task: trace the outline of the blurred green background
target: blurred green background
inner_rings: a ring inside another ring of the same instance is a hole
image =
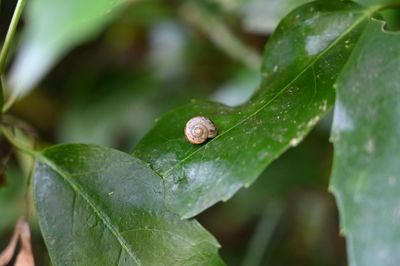
[[[140,139],[154,124],[155,119],[164,113],[194,99],[207,99],[235,105],[246,101],[258,84],[261,55],[266,41],[282,16],[294,7],[307,1],[253,0],[225,0],[191,1],[145,0],[136,2],[125,9],[122,16],[108,27],[95,39],[73,50],[57,65],[32,93],[17,103],[11,111],[12,115],[21,119],[35,129],[42,145],[70,142],[87,142],[105,145],[129,152]],[[300,146],[290,150],[272,164],[251,187],[242,190],[228,202],[218,204],[201,214],[198,219],[221,243],[221,255],[228,265],[283,265],[287,266],[346,265],[345,239],[339,236],[338,215],[333,196],[327,191],[332,158],[332,146],[329,142],[330,117],[326,117]],[[13,227],[23,209],[23,196],[29,162],[14,154],[7,165],[5,178],[0,183],[0,251],[5,246],[12,233]],[[37,265],[50,265],[49,259],[38,228],[35,215],[30,218],[33,232],[33,246]],[[13,10],[13,1],[4,1],[0,19],[0,33],[3,38]],[[1,154],[7,154],[8,146],[2,141]]]

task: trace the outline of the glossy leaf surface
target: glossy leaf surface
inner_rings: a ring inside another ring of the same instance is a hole
[[[288,147],[297,145],[321,118],[328,112],[334,101],[335,94],[333,86],[338,74],[342,69],[369,17],[374,13],[375,9],[364,9],[355,4],[347,2],[336,2],[328,3],[321,1],[305,5],[294,11],[284,19],[267,43],[262,70],[262,81],[258,91],[246,104],[234,108],[210,102],[194,102],[171,112],[162,117],[155,126],[136,147],[132,154],[147,162],[163,177],[166,188],[165,200],[168,208],[184,217],[192,217],[219,200],[227,200],[241,187],[250,185],[267,165],[285,151]],[[183,129],[187,120],[198,115],[207,116],[216,123],[220,135],[202,145],[192,145],[184,138]]]
[[[336,102],[332,135],[335,151],[333,175],[331,181],[331,187],[336,197],[340,209],[342,231],[346,235],[350,265],[370,266],[375,265],[395,266],[400,264],[400,166],[399,162],[400,152],[400,126],[399,122],[400,106],[400,79],[398,71],[400,67],[400,33],[387,33],[382,30],[383,23],[371,20],[368,27],[364,31],[347,65],[338,81]]]
[[[385,4],[391,4],[397,1],[389,0],[356,0],[353,2],[356,2],[366,6],[380,5]]]
[[[119,13],[120,7],[126,0],[58,0],[36,0],[34,1],[28,1],[27,10],[27,21],[26,26],[23,32],[22,43],[18,51],[18,56],[11,72],[10,83],[12,89],[18,90],[19,94],[24,94],[36,84],[58,60],[62,56],[71,49],[77,45],[93,37]]]
[[[39,216],[41,228],[53,262],[56,265],[223,265],[217,254],[218,242],[194,220],[183,221],[177,216],[166,211],[163,202],[163,187],[161,178],[141,162],[127,154],[101,146],[78,144],[68,144],[47,149],[39,155],[35,173],[35,201]]]
[[[274,31],[278,24],[289,12],[302,5],[314,1],[312,0],[248,0],[244,1],[240,0],[232,0],[228,2],[222,1],[216,1],[222,9],[232,12],[233,11],[241,15],[242,25],[244,30],[261,35],[268,35]],[[395,1],[389,0],[354,0],[353,2],[368,6],[383,4],[392,3]]]

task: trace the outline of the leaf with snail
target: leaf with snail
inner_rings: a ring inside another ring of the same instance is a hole
[[[280,24],[266,45],[261,72],[262,81],[255,95],[244,105],[233,107],[211,102],[194,102],[170,112],[157,121],[155,126],[134,149],[133,155],[147,162],[163,177],[166,190],[165,202],[169,208],[183,217],[192,217],[220,200],[228,200],[240,187],[250,185],[264,169],[270,163],[291,146],[297,145],[325,114],[331,109],[335,97],[334,84],[353,49],[361,33],[377,9],[366,9],[356,4],[344,1],[334,2],[318,1],[303,6],[290,13]],[[217,136],[201,145],[193,145],[186,140],[182,132],[186,122],[193,116],[206,116],[214,122],[219,132]]]

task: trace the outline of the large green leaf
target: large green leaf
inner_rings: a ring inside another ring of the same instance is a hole
[[[399,121],[400,107],[400,51],[399,47],[400,33],[388,33],[383,31],[381,22],[372,20],[364,31],[362,35],[338,81],[337,88],[337,97],[332,134],[335,150],[334,165],[331,188],[335,195],[339,206],[342,230],[346,236],[347,240],[350,265],[371,266],[381,265],[390,266],[400,265],[400,168],[399,160],[400,156],[400,125]]]
[[[127,0],[48,0],[37,0],[33,1],[28,1],[27,11],[26,26],[23,31],[22,42],[21,46],[18,51],[18,56],[12,70],[10,80],[11,88],[17,90],[19,94],[24,94],[35,85],[42,78],[58,59],[75,46],[93,37],[116,16],[120,13],[122,3],[127,2]]]
[[[41,228],[54,265],[224,265],[217,254],[218,242],[194,220],[184,221],[166,210],[163,203],[163,187],[161,178],[139,160],[121,152],[100,146],[80,144],[70,144],[50,148],[39,154],[35,174],[35,201],[39,216]]]
[[[281,23],[268,42],[265,51],[261,85],[255,95],[245,104],[234,108],[210,102],[194,102],[171,112],[162,117],[153,128],[136,147],[133,154],[150,164],[164,179],[166,190],[165,201],[169,209],[184,217],[192,217],[219,200],[227,200],[241,187],[250,185],[267,165],[291,146],[297,145],[312,128],[330,109],[334,101],[335,94],[333,86],[338,74],[342,69],[370,16],[376,11],[372,8],[366,9],[349,2],[330,2],[320,1],[304,5],[289,14]],[[191,145],[183,135],[183,128],[190,117],[199,115],[207,116],[212,119],[218,127],[219,135],[203,145]]]

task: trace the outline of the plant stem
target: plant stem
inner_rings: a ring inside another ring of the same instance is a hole
[[[251,240],[250,241],[249,246],[244,258],[242,265],[248,265],[257,266],[261,265],[263,257],[273,233],[276,228],[283,211],[282,208],[281,203],[271,203],[266,206],[260,220],[258,224]]]
[[[22,13],[24,7],[26,2],[26,0],[18,0],[12,19],[5,39],[4,44],[0,53],[0,74],[3,74],[4,72],[8,54],[15,35],[16,29]]]
[[[4,108],[5,100],[5,96],[4,98],[5,93],[4,88],[2,82],[0,82],[0,116],[1,118],[1,114],[4,113]]]
[[[210,40],[226,54],[242,63],[249,68],[258,71],[261,65],[262,58],[257,51],[250,47],[239,38],[237,38],[233,32],[223,23],[217,15],[209,12],[195,1],[192,2],[188,1],[182,7],[180,13],[185,20],[197,27],[202,31],[209,36]]]
[[[31,212],[31,208],[30,207],[32,204],[31,199],[32,197],[30,196],[31,190],[32,181],[35,170],[35,164],[33,163],[30,170],[27,178],[24,196],[25,202],[25,216],[28,220]]]
[[[6,113],[12,106],[17,99],[17,93],[13,92],[8,98],[4,103],[3,101],[2,109],[0,109],[0,113]],[[4,77],[5,76],[1,75],[0,80],[1,87],[3,90],[3,97],[5,94],[6,88],[5,84]]]
[[[3,126],[0,125],[0,130],[4,136],[9,142],[11,144],[16,148],[29,155],[35,158],[38,156],[38,152],[37,152],[29,147],[25,146],[25,145],[20,143],[12,134],[10,134],[9,130]]]

